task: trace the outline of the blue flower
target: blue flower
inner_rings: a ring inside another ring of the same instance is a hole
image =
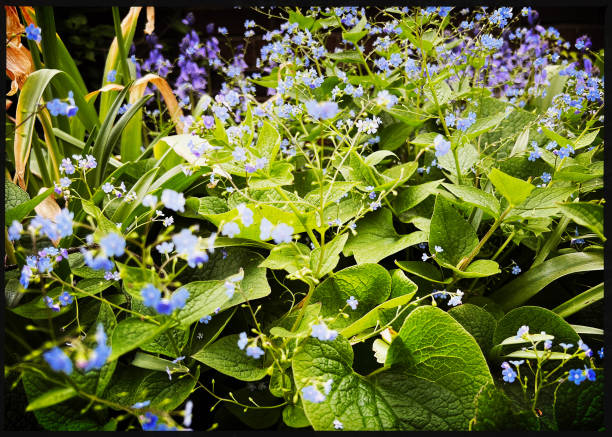
[[[60,303],[56,304],[51,297],[47,296],[46,295],[43,299],[43,302],[44,300],[46,306],[56,312],[60,311]]]
[[[225,223],[221,231],[221,234],[230,237],[228,238],[232,238],[236,235],[240,233],[240,229],[238,225],[234,222],[227,222],[229,223]]]
[[[545,183],[549,183],[552,178],[551,174],[547,172],[543,172],[540,178]]]
[[[585,370],[586,378],[590,381],[595,381],[596,379],[596,373],[594,369],[587,369]]]
[[[238,205],[237,204],[236,208],[238,212],[238,216],[240,217],[242,223],[245,227],[249,227],[253,222],[253,211],[247,207],[244,203],[242,203]]]
[[[241,332],[239,335],[239,339],[237,343],[239,348],[242,350],[244,350],[248,342],[248,338],[246,332]]]
[[[19,240],[21,236],[21,232],[23,232],[23,228],[22,224],[18,221],[14,219],[8,230],[9,239],[10,241],[14,241]]]
[[[309,100],[304,103],[309,115],[316,120],[324,120],[333,118],[337,115],[339,111],[338,104],[335,102],[326,101],[324,102],[318,102],[315,100]]]
[[[73,301],[73,296],[67,291],[63,291],[63,292],[59,297],[59,302],[61,306],[66,306],[72,303]]]
[[[579,384],[586,379],[586,375],[584,373],[582,369],[573,369],[569,371],[568,380],[573,382],[577,385],[581,385]]]
[[[107,340],[107,336],[101,323],[98,323],[95,336],[97,344],[96,348],[92,352],[88,360],[84,363],[81,366],[85,372],[96,369],[99,369],[103,367],[111,353],[111,348],[106,344]]]
[[[26,37],[28,40],[32,40],[38,43],[42,42],[41,41],[41,29],[33,24],[34,23],[30,23],[25,29],[26,33]]]
[[[462,304],[462,297],[464,294],[461,290],[457,289],[455,293],[449,300],[448,305],[453,307]]]
[[[101,253],[94,258],[91,251],[88,251],[84,249],[81,249],[81,253],[84,257],[85,264],[89,267],[95,270],[113,270],[113,264],[110,260],[106,255]]]
[[[116,70],[110,70],[107,75],[107,81],[110,82],[114,82],[116,79]]]
[[[311,336],[321,341],[332,341],[337,337],[338,333],[336,330],[332,330],[328,329],[328,328],[324,322],[320,322],[320,324],[316,324],[312,325],[312,329]]]
[[[106,255],[110,257],[112,256],[116,256],[118,257],[123,255],[125,251],[125,239],[120,235],[116,233],[112,232],[103,237],[100,241],[100,245]]]
[[[264,352],[260,347],[256,346],[250,346],[246,348],[246,355],[249,356],[253,357],[254,359],[258,359],[265,354],[264,353]]]
[[[146,412],[145,416],[142,423],[142,427],[144,431],[151,431],[156,429],[156,426],[158,421],[158,417],[154,414],[150,412]]]
[[[175,245],[171,242],[164,242],[157,245],[156,246],[157,251],[161,254],[168,254],[173,251]]]
[[[503,39],[501,38],[497,39],[488,34],[484,34],[481,39],[481,42],[486,49],[491,50],[500,50],[503,44]]]
[[[350,296],[349,299],[347,299],[346,303],[350,306],[352,310],[356,310],[356,309],[358,305],[358,301],[354,296]]]
[[[516,380],[517,373],[513,370],[508,362],[504,362],[501,364],[502,370],[503,380],[507,382],[512,383]]]
[[[313,385],[309,385],[302,388],[302,398],[307,401],[314,403],[320,403],[324,401],[326,397]]]
[[[60,212],[55,218],[56,222],[56,226],[59,233],[60,237],[67,237],[72,235],[73,229],[73,223],[74,213],[69,211],[65,208],[60,211]]]
[[[179,193],[173,190],[169,189],[164,189],[162,193],[161,200],[165,207],[175,211],[184,212],[185,199],[183,193]]]
[[[445,140],[443,136],[438,134],[434,140],[435,154],[435,156],[439,158],[443,156],[450,151],[451,145],[450,141]]]
[[[186,301],[189,297],[189,293],[185,288],[181,288],[176,291],[173,294],[170,299],[170,301],[173,307],[173,309],[181,309],[185,306],[186,302]]]
[[[601,360],[602,359],[604,358],[604,348],[602,347],[599,351],[598,349],[598,354]]]
[[[72,373],[73,366],[71,361],[67,355],[58,347],[55,347],[50,350],[44,353],[43,357],[54,371],[63,372],[68,375]]]
[[[565,350],[569,349],[573,347],[573,344],[559,343],[559,347],[560,346]]]
[[[528,161],[534,162],[538,159],[541,158],[541,154],[539,148],[536,146],[534,146],[534,149],[530,154],[528,158]]]
[[[161,298],[161,294],[160,290],[155,287],[151,284],[147,284],[141,291],[141,296],[144,301],[144,305],[148,307],[153,307],[157,305]]]
[[[204,324],[208,324],[208,323],[212,318],[212,316],[210,315],[205,315],[207,316],[203,316],[199,321],[199,322]]]
[[[169,299],[164,298],[158,301],[155,306],[155,310],[160,314],[165,315],[171,315],[173,311],[173,306]]]
[[[516,265],[512,267],[512,273],[513,275],[517,275],[522,272],[520,266]]]
[[[293,227],[290,226],[284,223],[278,223],[274,228],[271,233],[271,235],[274,240],[276,244],[286,243],[290,243],[292,240],[292,236],[294,231]]]
[[[525,325],[522,325],[518,330],[516,336],[518,338],[520,338],[529,333],[529,327]]]
[[[246,161],[247,158],[246,153],[246,149],[242,147],[236,147],[232,152],[232,156],[236,161],[241,162]]]

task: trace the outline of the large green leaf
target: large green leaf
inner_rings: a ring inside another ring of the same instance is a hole
[[[557,256],[546,261],[529,270],[491,294],[489,297],[506,310],[516,307],[526,302],[532,297],[549,284],[559,278],[576,272],[603,270],[603,257],[601,253],[593,252],[577,252]]]
[[[590,229],[594,232],[605,242],[604,232],[604,206],[587,202],[571,202],[558,205],[562,212],[565,214],[578,224],[586,227]]]
[[[392,219],[392,214],[390,210],[385,208],[368,214],[357,223],[357,234],[350,236],[344,248],[344,255],[348,256],[353,255],[358,264],[369,263],[376,263],[386,257],[402,250],[410,246],[418,244],[427,241],[427,236],[425,232],[417,231],[410,234],[400,236],[394,229]]]
[[[227,257],[223,259],[222,253],[215,252],[199,271],[193,271],[200,277],[208,280],[187,283],[184,287],[190,294],[185,307],[177,312],[177,316],[183,326],[187,326],[207,315],[211,315],[218,308],[224,310],[243,303],[248,299],[249,301],[261,298],[270,294],[271,290],[266,278],[266,269],[258,266],[264,258],[260,255],[241,248],[232,248],[227,250]],[[227,296],[224,284],[226,278],[238,273],[241,267],[244,272],[244,278],[236,287],[236,291],[231,299]]]
[[[529,430],[539,430],[539,424],[534,414],[530,411],[525,410],[517,412],[517,408],[501,389],[496,388],[494,384],[487,384],[478,395],[476,399],[476,408],[472,425],[470,430],[477,431],[506,431]]]
[[[408,373],[433,383],[439,390],[447,391],[449,398],[457,398],[461,407],[448,413],[446,421],[450,429],[466,429],[474,411],[473,402],[481,387],[492,381],[488,366],[477,342],[463,327],[448,314],[436,307],[424,306],[416,309],[410,313],[388,351],[385,365],[401,365]]]
[[[120,322],[115,328],[111,337],[112,345],[112,351],[108,361],[115,360],[122,355],[138,347],[163,332],[169,327],[171,322],[167,322],[159,325],[144,321],[139,318],[131,317]]]
[[[488,312],[480,307],[469,303],[466,303],[450,309],[448,313],[456,320],[472,335],[479,345],[482,351],[486,354],[492,346],[493,334],[497,323],[493,316]]]
[[[391,291],[391,279],[386,269],[377,264],[361,264],[344,269],[332,274],[315,289],[312,296],[312,302],[322,302],[321,314],[325,317],[334,317],[338,315],[338,311],[347,306],[346,301],[353,295],[359,302],[356,309],[346,308],[349,318],[339,317],[328,326],[335,328],[342,328],[347,326],[364,316],[367,312],[387,299]]]
[[[302,401],[305,414],[311,424],[315,430],[334,430],[333,422],[337,419],[342,423],[344,430],[388,430],[399,429],[398,419],[389,405],[370,382],[352,370],[353,352],[351,346],[344,337],[339,336],[333,341],[322,342],[314,338],[308,338],[301,344],[299,349],[293,358],[292,364],[295,383],[298,390],[317,381],[321,383],[333,378],[331,390],[324,402],[315,404],[307,400]]]
[[[5,211],[13,209],[26,202],[30,200],[29,194],[18,186],[7,179],[5,179]],[[7,224],[10,223],[7,219]]]
[[[258,381],[267,375],[267,369],[264,363],[265,356],[256,359],[246,355],[244,350],[239,349],[238,344],[239,335],[235,334],[221,338],[215,342],[192,355],[193,358],[209,366],[222,373],[242,381]]]
[[[434,252],[436,261],[442,265],[448,265],[457,266],[463,258],[467,257],[478,244],[478,238],[472,226],[451,203],[439,194],[436,199],[433,215],[430,226],[429,241],[430,250],[435,251],[435,246],[439,246],[444,250],[441,252]]]
[[[523,202],[512,209],[506,221],[517,220],[522,220],[526,218],[545,218],[552,217],[559,214],[561,209],[556,203],[566,200],[576,189],[572,187],[550,187],[548,188],[535,188]]]
[[[493,336],[493,344],[498,345],[503,342],[506,338],[516,336],[517,330],[523,325],[529,326],[529,332],[532,334],[538,334],[543,331],[550,335],[554,336],[554,345],[562,342],[576,344],[580,338],[573,328],[569,324],[556,314],[549,310],[544,308],[532,306],[525,306],[515,309],[507,313],[498,323]]]
[[[568,382],[561,384],[557,393],[556,401],[554,410],[559,430],[590,431],[599,431],[605,429],[604,420],[605,411],[604,402],[604,376],[602,371],[598,374],[595,382],[586,381],[578,386]]]

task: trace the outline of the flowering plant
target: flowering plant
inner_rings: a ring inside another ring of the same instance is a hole
[[[11,357],[5,372],[23,382],[30,410],[45,429],[191,429],[194,408],[198,427],[235,427],[221,413],[209,420],[203,413],[223,409],[253,429],[269,428],[279,422],[294,428],[373,430],[562,429],[599,427],[600,414],[585,420],[567,413],[571,398],[588,389],[581,401],[596,411],[601,400],[603,347],[595,355],[582,338],[598,343],[604,331],[565,320],[603,297],[603,281],[551,302],[537,301],[560,277],[603,270],[603,100],[602,53],[592,52],[586,36],[572,46],[554,29],[536,25],[537,13],[529,8],[350,8],[270,9],[259,13],[284,20],[277,29],[265,29],[250,18],[244,24],[244,40],[231,59],[223,59],[221,47],[228,29],[209,25],[203,38],[191,13],[181,22],[187,30],[176,63],[165,57],[163,45],[152,31],[154,12],[147,7],[149,56],[139,60],[130,48],[141,8],[132,8],[121,23],[117,7],[112,9],[116,36],[109,52],[100,89],[89,93],[54,27],[51,7],[19,10],[28,27],[23,30],[35,67],[20,91],[12,143],[14,182],[6,181],[6,289]],[[264,40],[250,74],[244,51],[257,36]],[[224,80],[218,93],[211,92],[213,73]],[[44,142],[33,128],[36,120],[43,126]]]

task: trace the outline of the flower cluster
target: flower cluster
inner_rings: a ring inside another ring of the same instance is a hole
[[[140,294],[143,299],[144,306],[154,308],[157,313],[164,315],[171,315],[176,309],[180,309],[184,307],[190,295],[188,291],[184,288],[180,288],[171,294],[169,298],[161,298],[161,291],[152,284],[147,284],[141,290]]]

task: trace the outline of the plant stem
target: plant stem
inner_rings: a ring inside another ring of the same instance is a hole
[[[507,215],[513,208],[513,206],[509,206],[500,216],[493,224],[486,234],[483,237],[478,244],[467,257],[463,259],[460,263],[458,267],[459,270],[465,270],[465,269],[479,252],[503,220]]]

